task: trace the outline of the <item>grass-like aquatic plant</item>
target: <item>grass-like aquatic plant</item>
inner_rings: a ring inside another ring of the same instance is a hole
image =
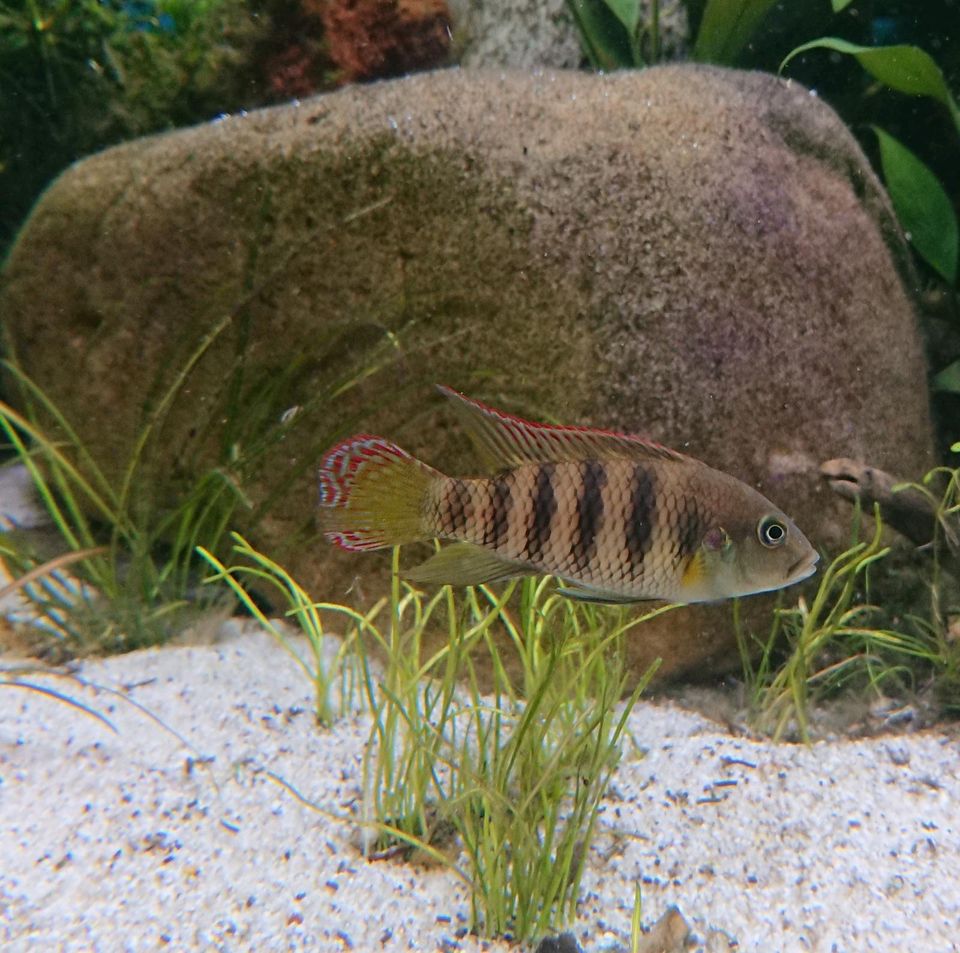
[[[242,509],[246,528],[256,527],[312,464],[307,452],[299,463],[274,475],[269,491],[250,501],[242,489],[248,477],[263,470],[265,458],[309,420],[316,423],[309,438],[321,448],[337,438],[344,423],[334,411],[335,405],[365,380],[390,366],[403,355],[401,333],[376,324],[364,328],[364,340],[345,356],[339,351],[358,329],[350,321],[329,321],[325,356],[337,355],[335,365],[301,402],[292,405],[291,394],[303,364],[295,358],[281,371],[252,380],[243,350],[236,355],[221,399],[196,418],[196,442],[219,446],[214,463],[188,465],[189,482],[174,487],[162,444],[164,428],[208,352],[223,345],[224,334],[235,333],[246,343],[250,334],[249,305],[266,289],[286,275],[292,262],[309,244],[309,240],[289,247],[272,268],[257,274],[258,245],[252,246],[240,294],[229,313],[207,317],[200,340],[186,342],[182,357],[173,359],[170,380],[154,380],[153,397],[118,476],[109,475],[84,443],[65,412],[11,359],[0,364],[19,394],[19,409],[0,401],[0,430],[17,459],[26,467],[63,547],[55,555],[71,562],[70,573],[39,573],[37,581],[21,587],[40,625],[53,639],[47,647],[66,655],[90,651],[120,651],[161,642],[183,629],[186,622],[230,591],[224,587],[197,587],[198,551],[223,554],[235,516]],[[29,534],[0,533],[0,556],[14,575],[28,575],[44,565],[50,554],[34,552]],[[390,203],[390,196],[350,212],[341,222],[346,228]]]
[[[484,934],[530,939],[573,916],[582,871],[594,829],[597,805],[617,764],[626,719],[654,670],[646,673],[620,708],[629,680],[620,651],[623,634],[669,606],[629,620],[625,611],[578,605],[557,595],[549,578],[524,580],[499,593],[486,586],[467,589],[461,604],[449,586],[426,602],[416,590],[401,584],[395,572],[389,631],[380,644],[387,661],[383,681],[367,683],[374,724],[364,772],[370,850],[397,840],[435,854],[434,839],[454,838],[462,854],[460,872],[471,886],[473,928]],[[450,630],[444,647],[426,659],[422,654],[422,635],[441,604]],[[482,693],[472,655],[476,648],[491,661],[494,686],[489,694]],[[518,680],[511,679],[494,632],[500,630],[521,662]],[[510,602],[519,587],[519,606]]]
[[[939,626],[915,620],[901,631],[885,625],[883,608],[861,601],[861,592],[869,592],[869,569],[891,552],[882,542],[883,526],[879,508],[874,509],[874,530],[869,540],[854,542],[850,548],[833,559],[821,574],[819,586],[809,605],[803,597],[794,608],[777,608],[770,634],[764,641],[746,634],[735,613],[735,626],[755,727],[778,740],[788,735],[810,741],[810,708],[851,683],[880,697],[889,687],[897,694],[914,681],[915,670],[927,669],[939,680],[957,667],[959,653],[946,644]],[[857,511],[853,536],[859,538],[860,517]]]
[[[120,650],[162,642],[185,623],[185,611],[191,607],[192,568],[196,546],[216,547],[236,507],[244,502],[239,486],[228,471],[218,467],[201,474],[176,505],[166,511],[140,492],[139,480],[145,448],[190,369],[225,325],[224,321],[210,332],[153,413],[132,452],[119,485],[110,481],[87,451],[66,417],[20,369],[8,361],[3,365],[28,397],[24,413],[0,402],[0,427],[19,461],[27,468],[39,497],[65,547],[64,562],[70,562],[71,579],[55,573],[46,573],[22,588],[40,619],[68,653],[96,650]],[[16,574],[30,574],[46,561],[19,542],[10,533],[0,541],[0,554]],[[41,417],[53,421],[59,436],[53,438],[39,422]]]
[[[244,561],[228,566],[209,550],[199,547],[200,554],[216,572],[207,579],[208,583],[223,581],[246,609],[277,642],[291,655],[314,687],[315,699],[314,708],[317,721],[324,726],[330,725],[352,708],[355,696],[359,698],[357,654],[357,638],[362,632],[375,632],[372,621],[380,614],[387,601],[382,599],[365,614],[342,604],[313,602],[296,580],[279,564],[254,548],[239,533],[232,533],[235,557]],[[313,659],[305,659],[283,629],[267,616],[256,599],[252,597],[248,587],[256,588],[258,583],[278,592],[289,607],[286,616],[294,621],[306,639]],[[323,619],[325,614],[345,617],[348,622],[348,635],[337,645],[324,633]],[[335,705],[333,689],[338,686],[339,706]]]
[[[907,490],[916,490],[925,496],[930,503],[934,516],[934,537],[931,544],[938,567],[940,558],[945,554],[951,565],[957,563],[956,571],[960,572],[960,467],[939,466],[929,471],[919,483],[905,483],[894,487],[894,491]],[[950,447],[952,454],[960,454],[960,441]]]
[[[459,591],[447,586],[428,596],[400,580],[395,550],[391,594],[364,614],[344,606],[312,602],[282,568],[237,537],[236,554],[249,563],[228,567],[207,555],[216,572],[212,580],[225,580],[288,650],[290,640],[258,610],[240,582],[254,578],[286,593],[290,614],[301,626],[313,647],[314,663],[301,665],[317,687],[318,713],[335,714],[328,687],[353,681],[342,674],[358,660],[371,727],[364,759],[361,830],[364,852],[373,859],[412,852],[448,866],[471,888],[473,928],[484,935],[508,935],[526,941],[569,920],[574,914],[580,880],[592,838],[600,798],[619,759],[627,718],[653,672],[652,668],[630,691],[621,648],[625,633],[673,607],[665,606],[634,618],[624,609],[584,605],[561,598],[549,578],[529,579],[498,592],[486,585]],[[347,619],[348,631],[340,652],[323,654],[324,620]],[[492,668],[492,690],[483,692],[478,671],[478,657]],[[447,637],[439,648],[427,650],[426,633],[442,625]],[[516,654],[520,674],[508,675],[507,653]]]
[[[934,536],[929,547],[932,551],[932,569],[930,575],[930,609],[927,618],[913,620],[925,646],[925,656],[932,670],[933,685],[939,708],[954,715],[960,714],[960,640],[957,633],[960,628],[960,603],[956,602],[960,580],[960,467],[940,466],[928,472],[921,482],[904,484],[899,488],[919,491],[929,499],[934,515]],[[960,442],[951,445],[952,454],[960,454]]]

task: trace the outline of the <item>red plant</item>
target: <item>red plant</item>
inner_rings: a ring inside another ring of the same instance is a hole
[[[446,61],[451,45],[451,16],[446,0],[303,0],[304,11],[319,14],[324,26],[328,55],[341,71],[341,80],[345,82],[377,79],[435,67]]]

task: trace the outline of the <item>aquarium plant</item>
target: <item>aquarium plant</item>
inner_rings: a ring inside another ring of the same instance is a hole
[[[9,243],[37,193],[65,166],[84,155],[124,139],[209,118],[247,103],[251,78],[246,64],[267,22],[256,16],[246,0],[0,0],[0,254]]]
[[[377,860],[417,858],[444,866],[470,889],[471,929],[483,936],[507,936],[527,942],[574,917],[582,874],[594,836],[598,804],[619,761],[630,749],[626,721],[656,666],[637,680],[625,666],[624,639],[642,635],[642,623],[673,608],[662,605],[638,616],[621,607],[599,607],[562,598],[550,577],[531,578],[502,587],[443,587],[428,595],[399,579],[399,549],[394,549],[391,593],[364,613],[337,604],[313,602],[282,567],[237,536],[230,565],[204,552],[215,572],[209,583],[226,582],[266,628],[296,660],[316,690],[316,717],[325,725],[356,710],[358,701],[371,720],[363,771],[363,800],[356,823],[365,856]],[[283,593],[289,616],[307,636],[311,658],[305,659],[282,626],[265,618],[245,588],[251,578]],[[347,629],[338,650],[326,644],[325,628],[338,622]],[[443,645],[428,651],[425,634],[437,625],[447,631]],[[477,668],[485,664],[493,684],[481,686]]]

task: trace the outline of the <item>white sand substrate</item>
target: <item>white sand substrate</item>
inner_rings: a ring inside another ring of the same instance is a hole
[[[190,748],[143,711],[116,696],[43,675],[30,678],[83,701],[109,718],[117,732],[72,706],[21,688],[0,686],[0,950],[215,950],[502,951],[517,948],[506,941],[481,941],[465,933],[470,909],[467,887],[446,869],[391,860],[369,861],[360,856],[356,826],[368,716],[351,715],[325,731],[314,722],[310,684],[281,647],[251,626],[230,622],[227,636],[215,645],[149,650],[81,665],[82,678],[127,694],[190,744]],[[574,932],[586,951],[627,950],[635,882],[641,882],[645,924],[676,903],[707,948],[753,951],[960,951],[960,739],[949,729],[906,736],[816,743],[812,747],[754,742],[673,704],[642,702],[631,716],[630,729],[642,753],[631,746],[604,799]],[[279,776],[329,814],[306,807],[266,772]]]

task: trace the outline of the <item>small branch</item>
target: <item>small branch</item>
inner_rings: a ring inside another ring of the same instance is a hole
[[[819,471],[833,491],[851,502],[858,502],[867,513],[877,504],[884,522],[919,547],[928,546],[935,541],[938,521],[937,498],[881,470],[847,458],[836,458],[824,462]],[[945,568],[960,577],[960,521],[955,516],[948,522],[944,520],[941,534],[946,546],[943,553]]]

